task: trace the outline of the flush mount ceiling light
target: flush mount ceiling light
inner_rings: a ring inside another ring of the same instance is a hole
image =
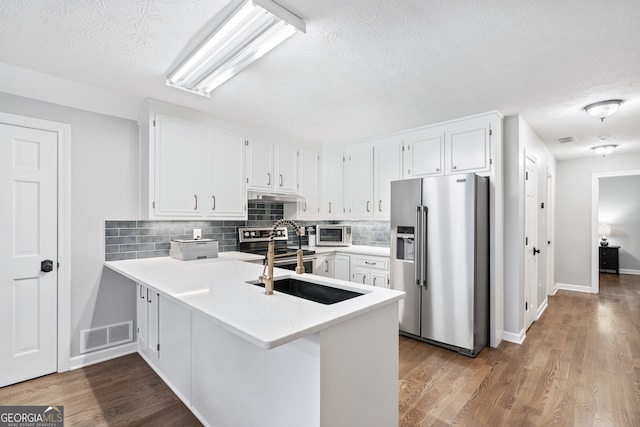
[[[306,33],[306,26],[304,21],[279,5],[270,0],[241,0],[234,10],[210,36],[174,70],[169,74],[166,80],[167,85],[208,97],[211,91],[235,75],[247,66],[268,52],[298,31]]]
[[[606,118],[614,114],[617,110],[622,102],[622,100],[608,100],[604,101],[598,102],[585,106],[584,109],[587,113],[594,117],[600,119],[602,122]]]
[[[592,150],[601,155],[604,157],[614,151],[614,149],[618,146],[616,145],[611,144],[607,145],[603,145],[591,147]]]

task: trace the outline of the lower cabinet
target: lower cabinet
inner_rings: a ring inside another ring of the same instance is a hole
[[[389,260],[387,257],[365,256],[351,256],[351,281],[362,284],[388,288],[390,287],[389,274]]]
[[[330,254],[326,255],[318,255],[315,262],[314,269],[314,274],[326,277],[336,278],[341,280],[350,281],[350,258],[348,255],[334,254]]]
[[[191,311],[160,295],[151,289],[141,284],[137,284],[137,332],[138,350],[157,373],[184,401],[190,401],[191,397]]]

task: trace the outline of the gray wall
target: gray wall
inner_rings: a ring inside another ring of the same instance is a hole
[[[537,174],[538,204],[544,202],[547,210],[553,204],[553,200],[547,200],[547,176],[555,174],[556,162],[549,151],[525,120],[520,115],[504,117],[504,146],[503,150],[504,172],[504,321],[504,332],[518,335],[524,332],[524,252],[525,160],[528,155],[535,157]],[[547,299],[547,290],[545,286],[547,257],[552,255],[552,248],[546,245],[548,233],[545,210],[539,208],[537,241],[541,251],[538,260],[537,308],[543,307]]]
[[[591,251],[596,249],[591,241],[591,207],[592,175],[598,173],[640,170],[640,152],[633,153],[613,154],[603,158],[599,156],[592,156],[578,159],[557,161],[556,198],[556,212],[555,223],[556,237],[555,260],[555,279],[558,284],[565,284],[584,287],[585,291],[589,291],[591,284]]]
[[[612,233],[608,239],[611,245],[620,246],[619,253],[620,270],[634,270],[635,274],[640,274],[640,175],[630,175],[632,176],[602,177],[599,181],[599,223],[611,225]]]
[[[137,218],[139,205],[138,158],[138,125],[133,121],[61,106],[21,97],[0,93],[0,109],[4,112],[70,124],[71,130],[71,251],[71,357],[79,355],[79,332],[83,329],[135,319],[135,289],[118,275],[103,269],[104,253],[104,219]]]

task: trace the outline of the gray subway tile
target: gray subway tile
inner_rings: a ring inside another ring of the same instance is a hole
[[[121,260],[136,259],[136,253],[134,252],[129,252],[127,253],[118,253],[106,254],[105,256],[105,260],[108,261],[116,261]]]
[[[151,228],[168,227],[171,225],[171,221],[167,220],[141,220],[137,221],[137,228]]]
[[[118,236],[119,232],[118,234],[119,230],[116,228],[105,228],[105,236],[108,237]]]
[[[133,229],[120,229],[119,232],[120,236],[130,236],[153,235],[155,231],[155,229],[153,228],[135,228]]]
[[[164,243],[155,243],[155,250],[166,250],[170,249],[171,244],[169,243],[171,242],[168,242]]]
[[[138,259],[147,258],[160,257],[164,257],[169,255],[169,250],[155,250],[151,251],[145,251],[137,252],[137,257]]]
[[[105,226],[105,228],[135,228],[136,226],[136,221],[122,220],[118,220],[114,221],[106,221]]]
[[[134,236],[127,236],[123,237],[106,237],[105,240],[105,244],[108,245],[121,244],[125,244],[136,243],[136,237]]]
[[[127,252],[140,251],[153,250],[154,248],[154,244],[152,243],[148,243],[144,244],[128,244],[120,245],[120,252]]]
[[[155,235],[153,236],[137,236],[137,243],[152,243],[165,242],[169,242],[170,238],[169,236],[165,235]]]

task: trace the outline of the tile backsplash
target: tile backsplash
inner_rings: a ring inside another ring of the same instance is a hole
[[[192,239],[192,229],[199,227],[202,231],[202,238],[218,239],[220,252],[237,250],[237,228],[246,226],[253,227],[269,227],[277,220],[283,218],[283,203],[250,202],[248,206],[248,220],[225,221],[197,220],[105,220],[105,260],[109,261],[169,256],[170,239]],[[344,223],[353,225],[353,244],[358,245],[380,246],[389,247],[389,221],[296,221],[302,226],[310,226],[320,223]],[[290,238],[293,243],[297,243],[294,233]],[[307,239],[304,235],[303,244],[307,244]]]

